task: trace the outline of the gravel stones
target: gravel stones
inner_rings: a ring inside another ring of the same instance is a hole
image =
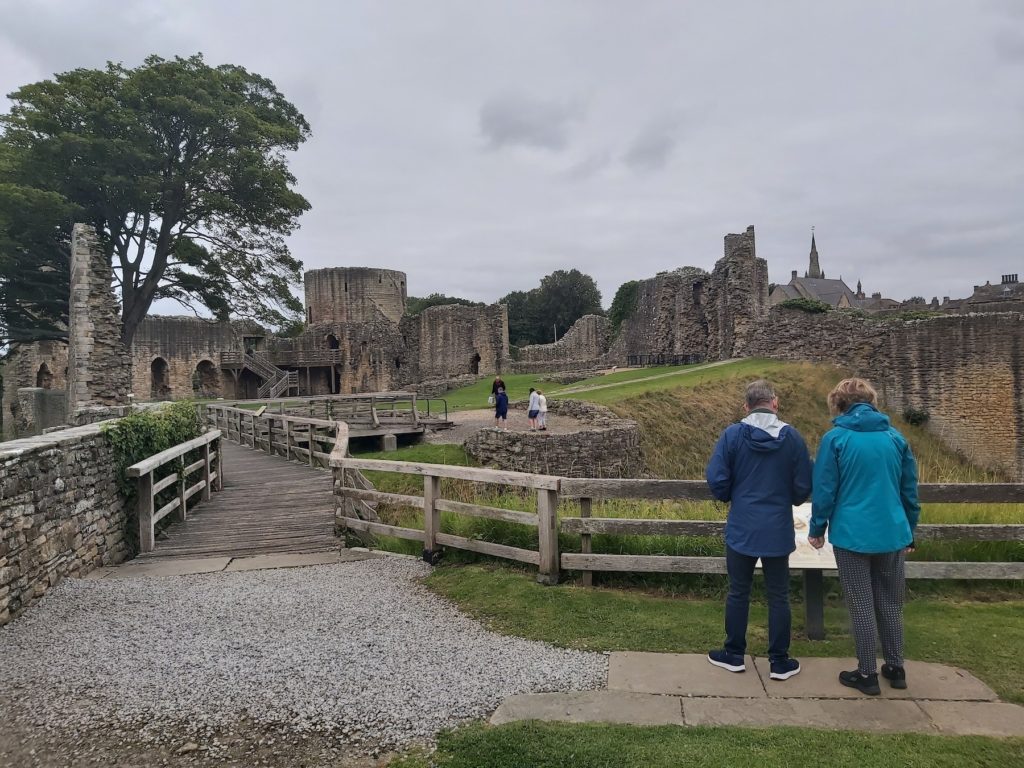
[[[140,727],[149,732],[184,723],[200,730],[226,725],[243,718],[275,728],[338,734],[348,742],[372,750],[430,740],[441,729],[484,716],[511,694],[589,689],[605,685],[607,657],[493,634],[417,583],[430,569],[415,559],[389,558],[304,568],[120,580],[66,580],[18,620],[0,630],[0,708],[36,726],[68,728]]]

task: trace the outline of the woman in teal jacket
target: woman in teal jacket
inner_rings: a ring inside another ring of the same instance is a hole
[[[917,465],[906,439],[890,425],[888,417],[877,410],[877,393],[866,380],[855,378],[843,380],[827,396],[835,427],[823,437],[814,467],[810,543],[820,549],[828,529],[853,629],[859,669],[839,674],[841,684],[871,695],[880,694],[876,664],[876,637],[880,639],[885,663],[881,672],[894,688],[906,688],[903,653],[904,556],[913,549],[914,535],[920,512],[917,491]]]

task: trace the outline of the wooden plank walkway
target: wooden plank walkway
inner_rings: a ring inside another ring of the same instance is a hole
[[[224,464],[224,488],[191,511],[185,523],[175,522],[157,539],[154,552],[141,555],[135,560],[172,557],[187,558],[237,556],[278,553],[322,552],[337,549],[340,541],[334,535],[333,479],[330,472],[269,455],[225,440],[220,441]]]

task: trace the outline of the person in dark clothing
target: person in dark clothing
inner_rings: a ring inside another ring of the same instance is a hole
[[[505,384],[503,380],[500,376],[496,376],[493,382],[492,381],[491,395],[496,399],[499,389],[505,389]]]
[[[496,393],[495,398],[495,415],[496,423],[495,425],[497,429],[505,429],[508,409],[508,397],[503,387],[499,388]]]
[[[798,431],[778,418],[779,401],[771,385],[762,379],[749,384],[746,390],[746,418],[726,428],[719,439],[706,470],[706,479],[715,499],[730,503],[725,533],[727,571],[730,583],[725,612],[726,641],[723,648],[710,651],[707,657],[712,664],[733,672],[745,671],[746,634],[751,589],[756,561],[761,560],[769,606],[769,646],[770,678],[783,681],[801,672],[799,662],[789,656],[791,621],[788,556],[796,549],[792,507],[806,501],[811,493],[812,466],[806,444]]]

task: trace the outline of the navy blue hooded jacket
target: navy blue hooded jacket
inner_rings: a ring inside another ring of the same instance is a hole
[[[715,498],[730,503],[725,535],[726,545],[738,553],[755,557],[787,556],[795,550],[795,540],[792,507],[804,503],[811,494],[812,467],[806,444],[796,429],[782,421],[771,411],[757,410],[738,423],[731,425],[722,433],[706,470],[707,482]]]

